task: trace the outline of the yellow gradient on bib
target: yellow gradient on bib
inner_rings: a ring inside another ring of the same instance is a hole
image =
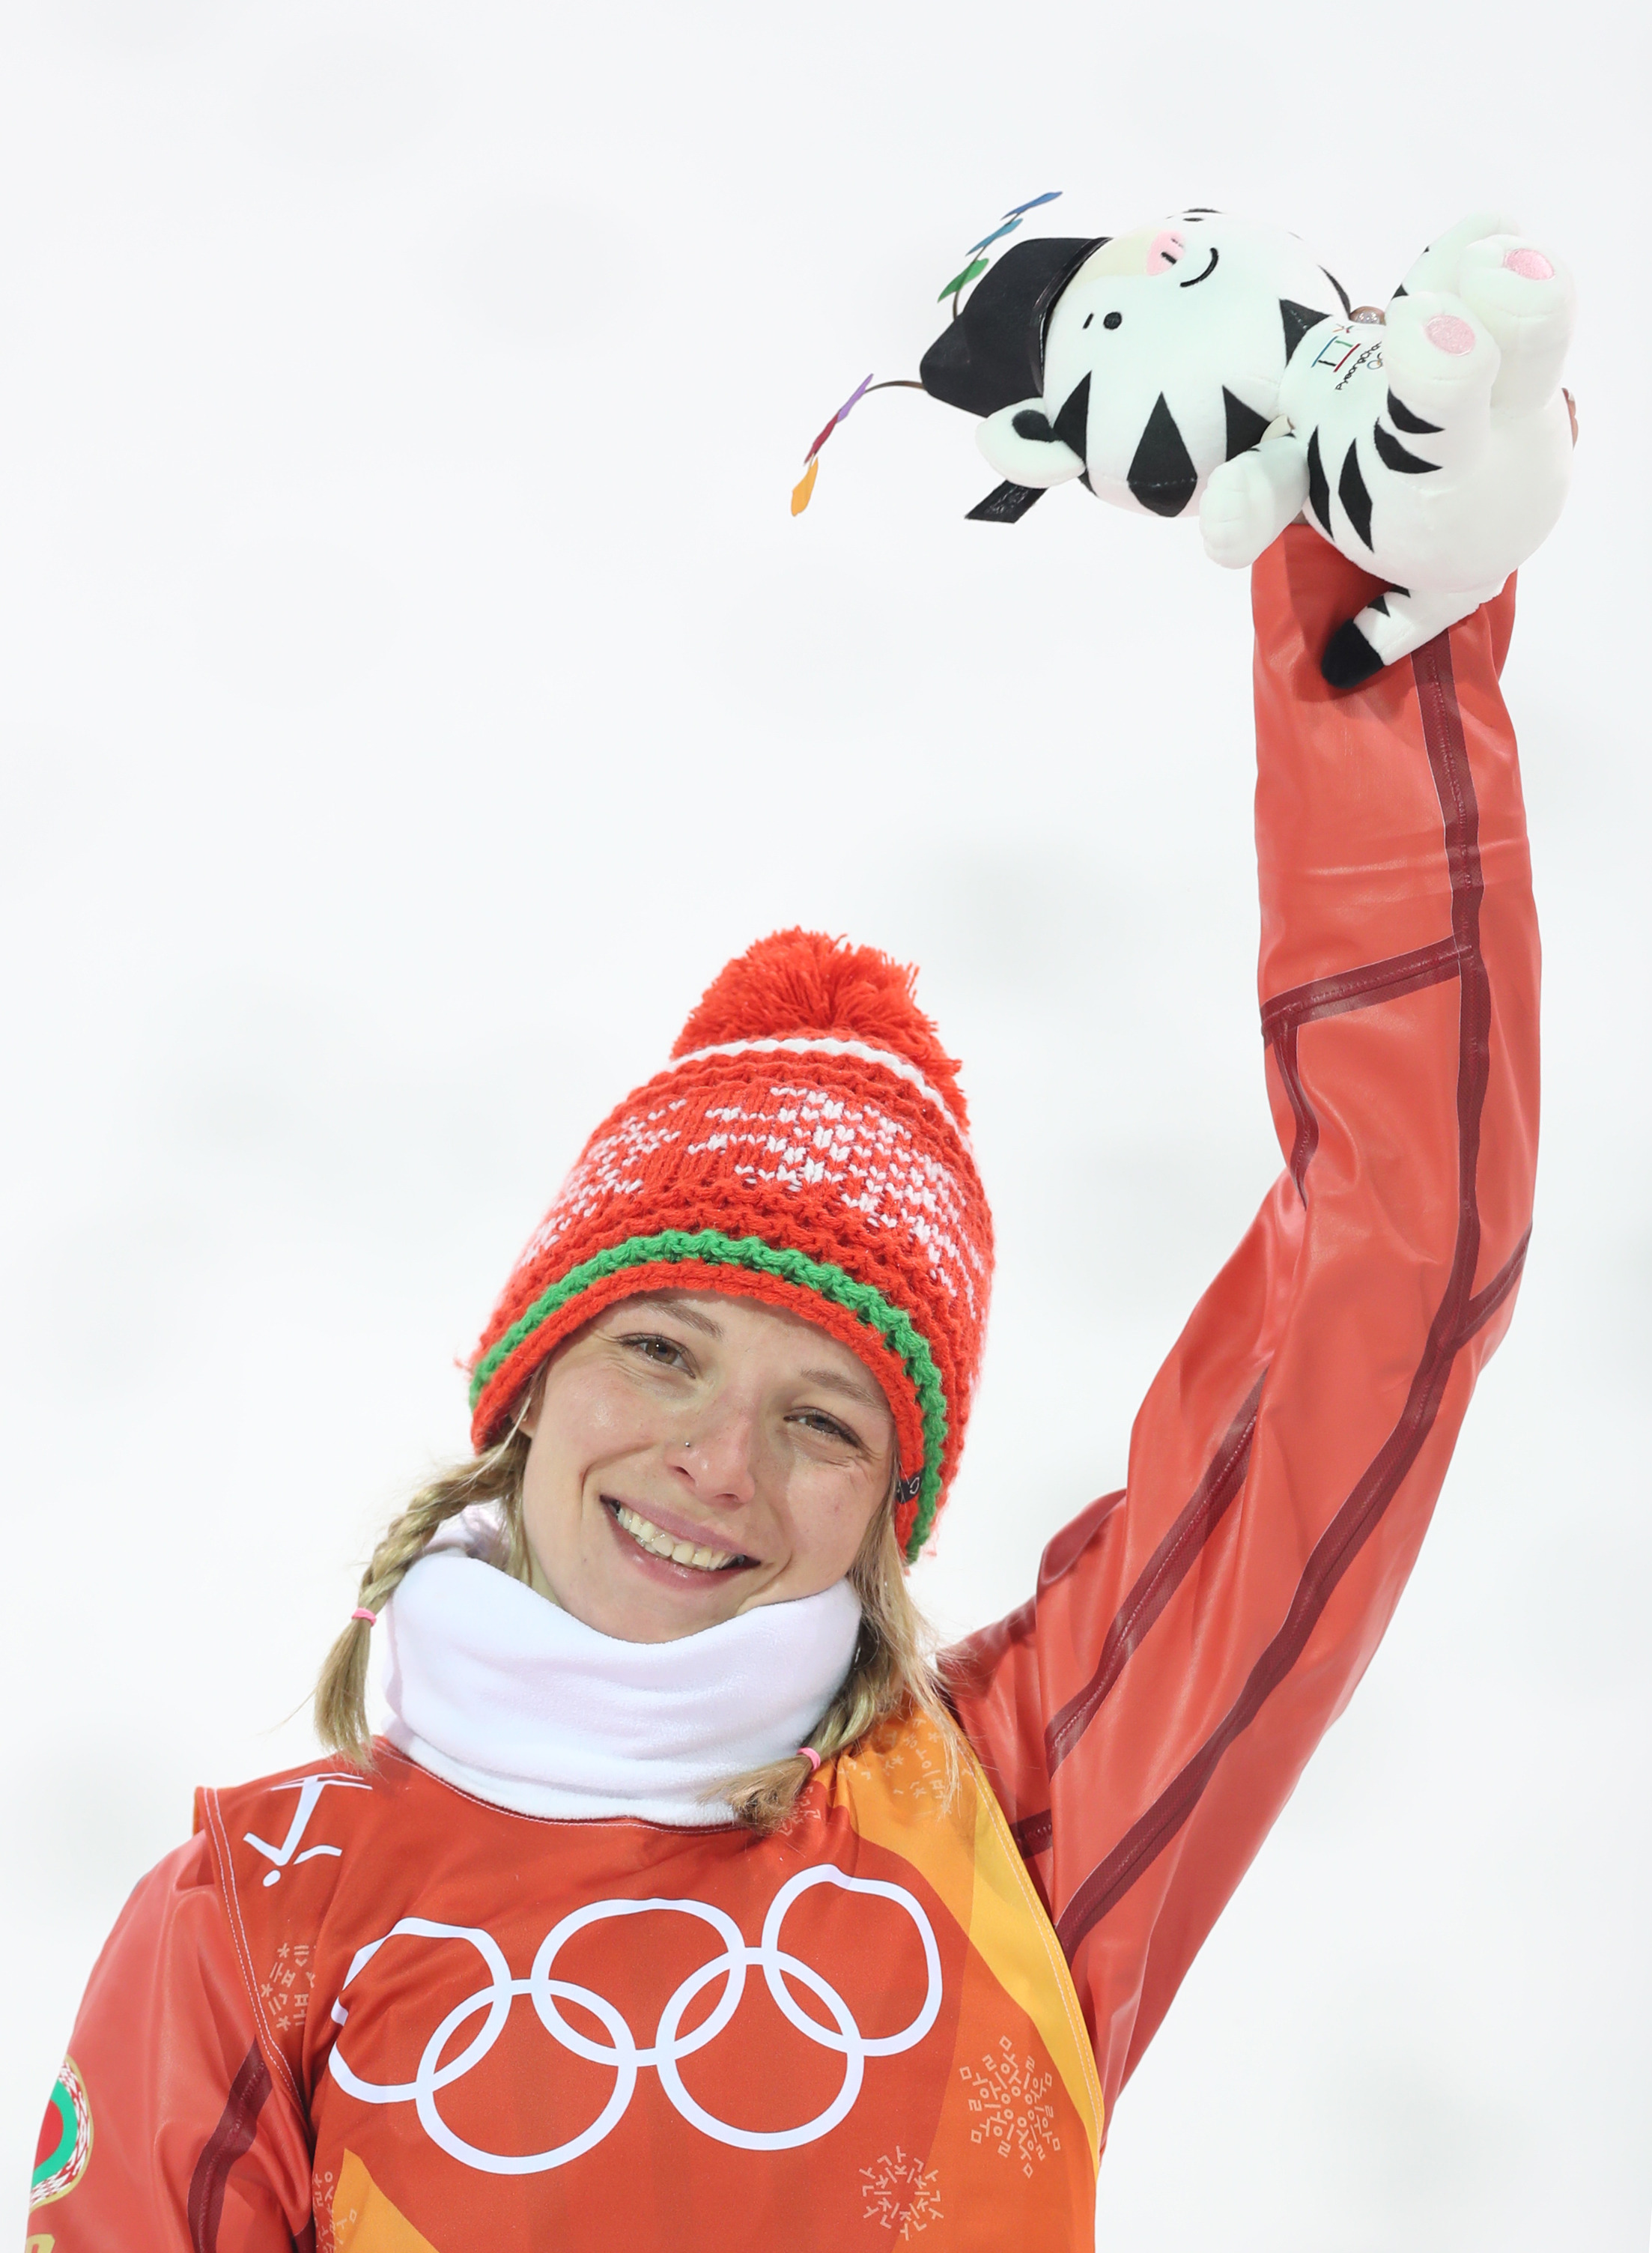
[[[834,1785],[861,1835],[910,1862],[939,1896],[999,1984],[1035,2026],[1087,2132],[1093,2166],[1098,2168],[1105,2107],[1088,2034],[1064,1956],[989,1786],[968,1746],[958,1747],[964,1769],[956,1802],[939,1817],[934,1805],[946,1757],[934,1725],[917,1714],[877,1733],[859,1752],[838,1761]]]
[[[437,2253],[436,2250],[376,2186],[363,2161],[346,2148],[332,2201],[333,2253]]]

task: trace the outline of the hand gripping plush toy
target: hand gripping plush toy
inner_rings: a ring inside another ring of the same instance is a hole
[[[1195,207],[1119,237],[1027,239],[1004,253],[959,303],[981,261],[950,286],[955,317],[922,360],[922,388],[981,418],[980,446],[1005,481],[970,514],[985,521],[1014,522],[1051,486],[1075,478],[1115,505],[1171,518],[1198,501],[1208,552],[1224,565],[1248,565],[1300,512],[1343,553],[1391,585],[1334,636],[1322,661],[1328,680],[1346,687],[1411,651],[1495,592],[1557,521],[1568,483],[1572,423],[1559,378],[1572,324],[1572,285],[1560,265],[1496,214],[1474,215],[1430,246],[1385,310],[1352,307],[1345,289],[1290,233]],[[846,407],[815,443],[794,509],[806,502],[818,451]]]

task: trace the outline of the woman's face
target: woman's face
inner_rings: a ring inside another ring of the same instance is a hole
[[[881,1386],[851,1351],[804,1320],[761,1302],[719,1294],[665,1292],[629,1298],[609,1308],[553,1355],[523,1426],[532,1434],[523,1489],[523,1518],[535,1587],[589,1627],[621,1640],[660,1643],[689,1635],[754,1607],[819,1594],[845,1575],[890,1487],[895,1467],[895,1425]]]

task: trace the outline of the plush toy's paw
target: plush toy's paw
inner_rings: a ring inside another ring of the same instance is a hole
[[[1054,432],[1041,400],[1034,398],[1003,408],[985,418],[977,430],[978,444],[990,464],[1005,478],[1023,487],[1045,489],[1078,477],[1084,469],[1084,457]]]
[[[1457,291],[1505,352],[1535,327],[1571,329],[1573,294],[1570,276],[1558,261],[1536,243],[1510,233],[1481,238],[1466,248],[1460,262]]]
[[[1487,237],[1518,234],[1517,222],[1505,213],[1488,210],[1471,213],[1434,239],[1405,276],[1398,296],[1426,291],[1458,291],[1461,257],[1469,246]]]
[[[1502,359],[1495,338],[1474,317],[1465,299],[1445,292],[1412,293],[1390,303],[1384,335],[1383,354],[1391,403],[1389,413],[1399,432],[1429,436],[1429,459],[1439,465],[1482,442],[1488,425],[1490,397]]]
[[[1557,391],[1572,326],[1575,295],[1570,274],[1558,261],[1530,240],[1508,233],[1488,236],[1467,246],[1460,257],[1458,289],[1461,298],[1497,345],[1502,361],[1492,391],[1492,407],[1521,411],[1540,406]]]
[[[1300,510],[1306,490],[1306,468],[1298,468],[1299,450],[1292,448],[1289,464],[1280,463],[1278,441],[1262,450],[1251,450],[1218,465],[1211,473],[1200,505],[1200,527],[1207,555],[1227,568],[1244,568],[1253,563]]]

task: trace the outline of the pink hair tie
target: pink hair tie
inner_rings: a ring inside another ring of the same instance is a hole
[[[351,1621],[364,1621],[371,1627],[376,1623],[378,1614],[364,1608],[357,1607],[351,1614]]]
[[[805,1745],[798,1748],[799,1756],[803,1757],[810,1762],[812,1773],[818,1773],[821,1766],[821,1755],[812,1747]]]

